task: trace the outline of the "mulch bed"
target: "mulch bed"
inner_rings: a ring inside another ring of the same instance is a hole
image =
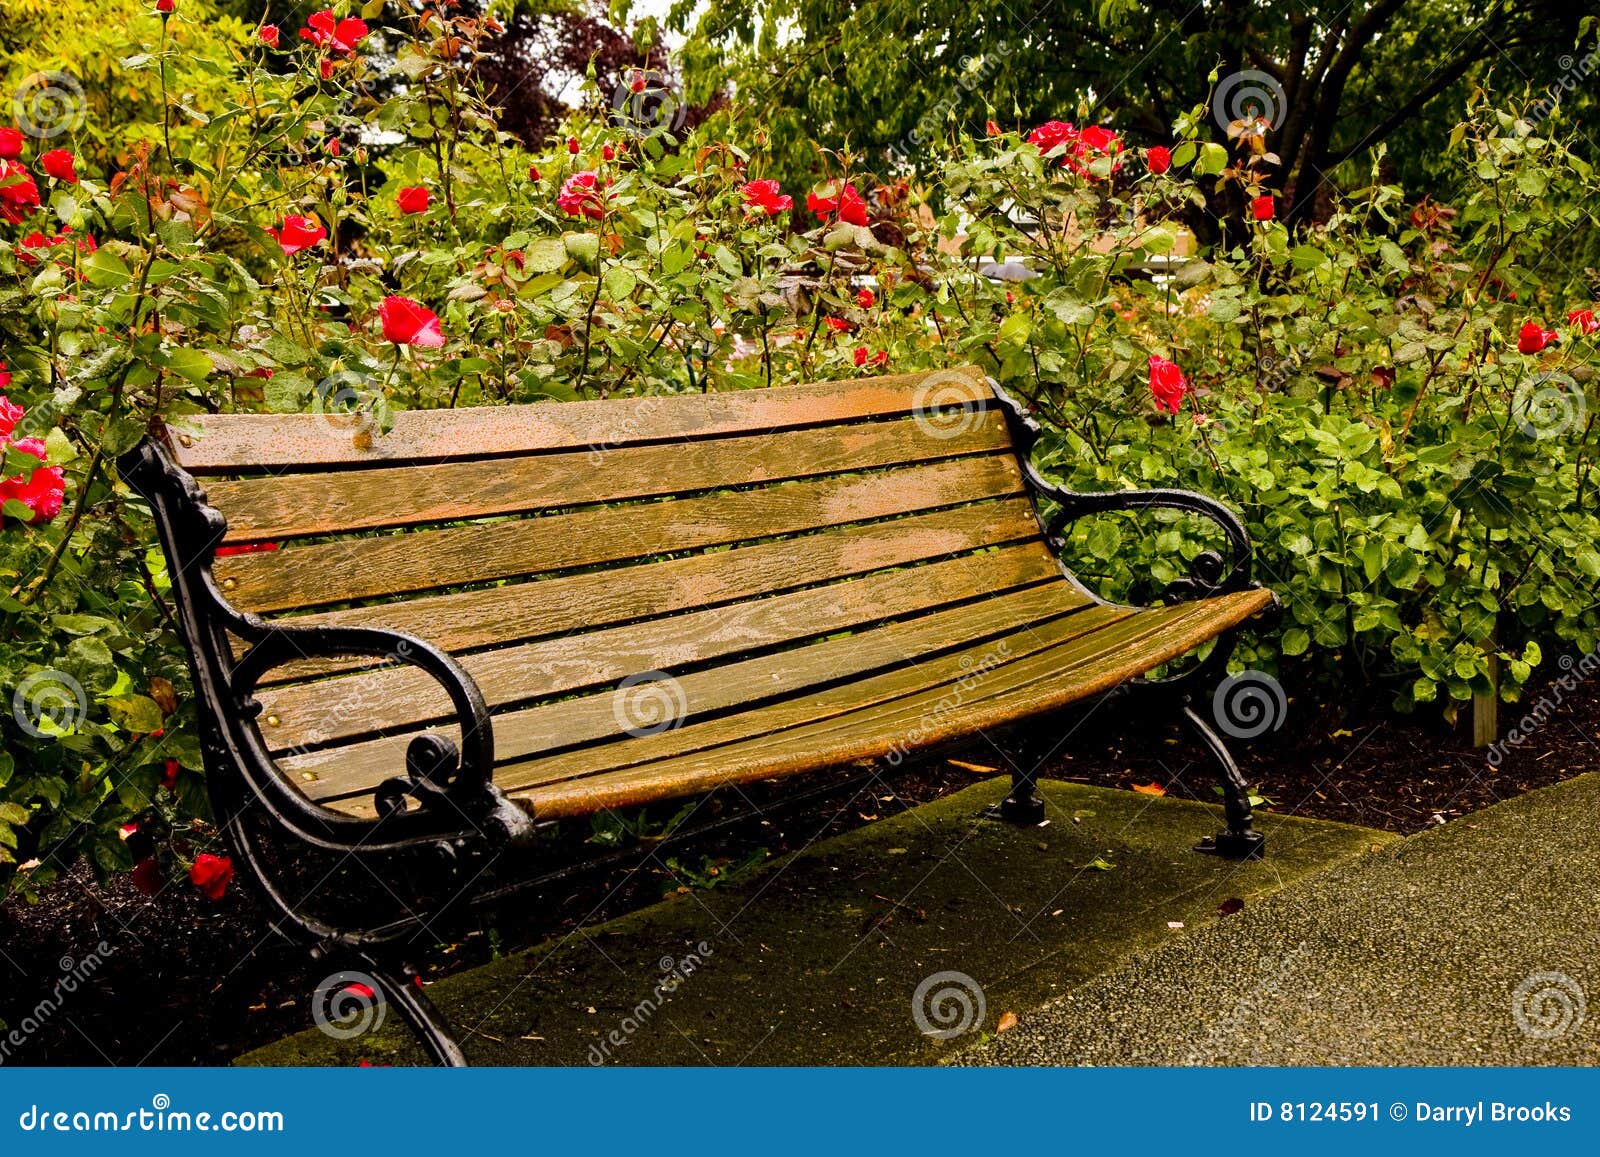
[[[154,899],[142,895],[125,876],[100,885],[80,866],[48,889],[34,906],[13,899],[0,906],[0,1019],[13,1029],[38,1009],[59,978],[86,960],[103,940],[110,948],[91,980],[63,999],[18,1046],[0,1031],[0,1064],[226,1064],[242,1052],[310,1025],[309,993],[329,970],[267,933],[265,917],[246,890],[235,885],[220,903],[205,903],[187,882],[173,883]],[[1350,720],[1305,702],[1291,702],[1292,726],[1235,750],[1270,809],[1411,834],[1502,800],[1600,767],[1600,688],[1584,685],[1561,701],[1547,722],[1493,765],[1484,750],[1471,748],[1463,730],[1371,712]],[[543,895],[525,894],[468,920],[454,943],[439,946],[417,962],[430,977],[483,963],[492,955],[653,902],[694,874],[702,885],[764,850],[774,856],[963,788],[984,772],[942,760],[741,825],[706,842],[677,848],[678,874],[665,868],[666,852],[568,880]],[[1172,727],[1130,736],[1127,717],[1105,712],[1081,724],[1071,736],[1072,755],[1048,761],[1046,776],[1121,788],[1155,785],[1170,795],[1213,800],[1211,773],[1198,748]],[[977,768],[1005,766],[1005,756],[988,743],[977,743],[954,757]],[[1540,682],[1522,707],[1505,707],[1504,730],[1547,692]]]

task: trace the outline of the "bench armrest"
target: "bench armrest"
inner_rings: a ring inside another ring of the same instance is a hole
[[[1081,492],[1065,489],[1043,478],[1031,462],[1031,452],[1043,429],[993,378],[989,385],[1008,420],[1024,479],[1036,497],[1047,499],[1059,507],[1045,527],[1046,537],[1058,551],[1063,545],[1063,532],[1068,525],[1086,515],[1111,511],[1168,508],[1196,515],[1217,524],[1228,540],[1228,557],[1208,549],[1194,560],[1191,574],[1168,585],[1167,596],[1177,598],[1205,597],[1250,589],[1259,585],[1252,580],[1252,547],[1246,528],[1238,516],[1221,502],[1196,492],[1172,488],[1133,489],[1097,492]]]
[[[447,653],[419,637],[385,628],[286,624],[257,620],[258,633],[231,673],[231,691],[248,714],[260,712],[253,693],[263,674],[288,662],[304,659],[366,657],[419,668],[440,684],[451,699],[461,738],[459,744],[434,731],[412,738],[405,755],[405,775],[387,780],[376,789],[375,798],[380,821],[404,814],[408,796],[424,810],[485,825],[496,840],[520,840],[529,834],[532,820],[493,786],[494,749],[493,724],[484,696],[466,670]]]

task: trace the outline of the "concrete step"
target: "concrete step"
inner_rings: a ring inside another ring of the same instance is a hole
[[[1395,842],[1385,833],[1322,821],[1264,815],[1270,858],[1240,864],[1197,854],[1190,846],[1221,827],[1220,809],[1190,802],[1057,782],[1043,783],[1048,824],[1023,830],[976,816],[1005,795],[1006,782],[997,778],[780,859],[728,887],[687,893],[431,985],[428,993],[460,1030],[464,1050],[475,1064],[918,1064],[939,1061],[962,1043],[993,1032],[1004,1013],[1029,1017],[1041,1006],[1142,953],[1216,923],[1222,902],[1242,899],[1248,912],[1265,897],[1338,865],[1369,860]],[[246,1055],[243,1064],[409,1063],[421,1057],[395,1016],[381,1031],[343,1041],[314,1029]]]

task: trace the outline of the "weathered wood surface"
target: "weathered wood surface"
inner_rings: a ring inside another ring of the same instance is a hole
[[[493,709],[611,684],[637,672],[673,669],[872,625],[886,617],[921,614],[949,604],[1048,582],[1057,590],[1065,588],[1055,561],[1029,543],[909,569],[882,571],[858,579],[676,615],[464,655],[461,661]],[[431,677],[410,667],[392,666],[261,691],[263,734],[276,751],[447,721],[452,711],[449,697]]]
[[[1051,558],[1027,499],[1015,498],[874,523],[853,525],[805,536],[608,570],[299,616],[295,623],[376,626],[418,635],[452,652],[623,622],[651,614],[665,614],[757,597],[789,589],[1007,544],[1025,543],[1041,558]],[[263,683],[282,682],[349,667],[355,664],[307,660],[277,669]]]
[[[929,438],[916,418],[676,444],[624,447],[601,454],[582,451],[434,464],[213,481],[206,485],[210,503],[228,516],[227,542],[267,540],[454,521],[632,499],[656,498],[997,451],[1010,445],[1002,414],[992,411],[939,439]]]
[[[799,696],[799,703],[809,702],[803,691],[887,669],[905,669],[907,679],[918,679],[923,657],[951,650],[967,641],[1025,633],[1031,639],[1047,639],[1059,629],[1047,618],[1094,611],[1062,582],[997,595],[981,601],[869,630],[651,682],[657,686],[636,693],[608,691],[501,715],[495,719],[496,758],[499,763],[532,757],[544,751],[631,739],[628,728],[646,729],[653,725],[646,707],[669,695],[674,701],[673,719],[701,718],[776,698]],[[371,787],[394,772],[393,757],[411,738],[402,734],[282,759],[281,766],[305,783],[307,772],[318,776],[307,792],[317,798]]]
[[[603,564],[782,535],[1024,493],[1015,457],[1005,454],[951,460],[863,475],[803,481],[731,493],[585,510],[571,513],[312,544],[218,559],[213,569],[226,595],[239,607],[260,613],[272,613]]]
[[[551,450],[595,448],[603,454],[614,448],[646,442],[680,441],[903,415],[931,405],[981,405],[990,395],[983,373],[972,366],[851,381],[705,395],[658,396],[590,402],[555,402],[513,406],[400,412],[388,434],[359,438],[340,418],[310,414],[194,415],[174,422],[168,441],[179,465],[195,475],[468,459]]]

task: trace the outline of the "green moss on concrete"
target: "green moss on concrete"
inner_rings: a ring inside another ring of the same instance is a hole
[[[923,978],[942,971],[964,972],[982,987],[986,1007],[981,1031],[991,1032],[1002,1013],[1033,1008],[1165,939],[1213,922],[1223,899],[1259,897],[1314,872],[1384,848],[1394,837],[1359,827],[1270,815],[1261,817],[1270,858],[1244,865],[1195,854],[1191,845],[1220,827],[1219,809],[1184,801],[1056,782],[1042,784],[1051,822],[1023,830],[975,817],[1003,796],[1006,784],[997,778],[786,857],[731,888],[673,896],[660,904],[446,979],[429,988],[430,995],[461,1032],[463,1047],[474,1064],[652,1064],[929,1064],[973,1035],[946,1044],[924,1034],[912,1017],[912,997]],[[243,1064],[417,1063],[422,1056],[394,1017],[380,1033],[341,1042],[315,1031],[300,1034],[242,1057]],[[666,962],[688,961],[694,972],[652,1008]]]

